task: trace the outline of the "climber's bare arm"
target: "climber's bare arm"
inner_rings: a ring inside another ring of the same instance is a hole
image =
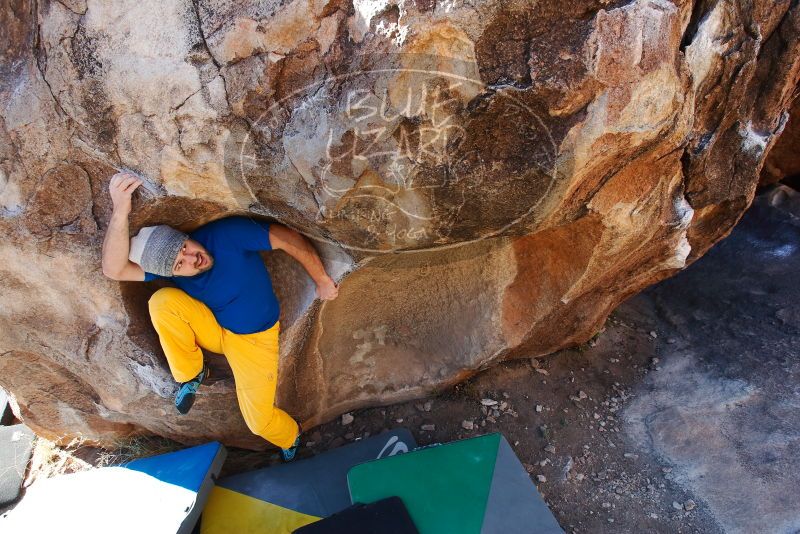
[[[270,227],[270,244],[274,250],[283,250],[299,262],[309,274],[316,284],[316,292],[318,297],[324,300],[333,300],[338,294],[338,288],[335,283],[327,273],[315,249],[306,237],[287,227],[272,223]]]
[[[102,252],[102,270],[105,276],[115,280],[134,281],[143,281],[145,276],[142,268],[128,259],[130,246],[128,217],[131,209],[131,197],[133,193],[142,183],[141,179],[129,173],[117,173],[112,178],[109,185],[109,191],[112,199],[113,209],[111,217],[104,240]]]

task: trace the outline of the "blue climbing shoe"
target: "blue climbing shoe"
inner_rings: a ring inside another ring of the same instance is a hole
[[[281,449],[282,458],[284,462],[289,462],[293,460],[298,449],[300,444],[300,434],[298,434],[297,438],[291,447],[287,449]]]
[[[181,383],[175,398],[175,405],[179,413],[184,415],[188,413],[194,403],[197,391],[199,387],[209,375],[210,371],[207,365],[204,365],[202,371],[193,379],[187,382]]]

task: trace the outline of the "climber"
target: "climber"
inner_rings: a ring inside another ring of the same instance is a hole
[[[265,266],[258,252],[262,250],[283,250],[299,262],[315,282],[317,296],[327,301],[337,297],[338,287],[327,273],[315,249],[305,237],[284,226],[244,217],[228,217],[204,225],[187,235],[166,225],[145,227],[130,239],[128,217],[131,210],[131,196],[143,180],[132,173],[120,172],[111,177],[109,188],[113,209],[103,245],[102,258],[103,273],[114,280],[145,281],[161,278],[170,279],[175,286],[158,289],[149,300],[150,315],[174,378],[180,384],[175,400],[176,410],[185,415],[193,404],[198,387],[207,379],[209,372],[200,347],[225,355],[233,371],[239,405],[245,421],[253,433],[280,447],[284,461],[292,460],[299,445],[301,429],[294,419],[274,404],[278,373],[279,305]]]

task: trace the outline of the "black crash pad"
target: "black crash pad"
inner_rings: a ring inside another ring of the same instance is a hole
[[[13,420],[13,416],[7,394],[1,387],[0,389],[0,426],[5,426],[10,424]]]
[[[356,504],[328,517],[295,530],[294,534],[419,534],[405,506],[399,497],[391,497],[368,504]]]

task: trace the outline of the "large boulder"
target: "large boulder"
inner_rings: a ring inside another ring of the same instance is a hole
[[[352,409],[427,395],[507,358],[539,356],[590,339],[621,300],[685,267],[728,234],[752,200],[765,157],[784,126],[800,69],[800,5],[789,0],[464,1],[420,0],[217,0],[55,1],[5,3],[0,14],[8,42],[0,52],[0,225],[4,238],[0,248],[0,385],[12,392],[25,423],[53,438],[79,436],[104,444],[127,434],[151,432],[189,443],[212,438],[244,447],[264,446],[246,428],[237,409],[233,380],[219,356],[209,355],[222,378],[205,389],[189,416],[177,416],[170,402],[174,386],[147,314],[147,300],[157,284],[119,283],[104,278],[100,268],[101,243],[110,215],[107,181],[118,168],[134,169],[149,179],[135,199],[130,229],[163,222],[187,230],[232,213],[277,220],[312,238],[341,287],[338,300],[315,301],[313,284],[296,263],[280,252],[264,254],[282,304],[281,373],[278,402],[309,427]]]

